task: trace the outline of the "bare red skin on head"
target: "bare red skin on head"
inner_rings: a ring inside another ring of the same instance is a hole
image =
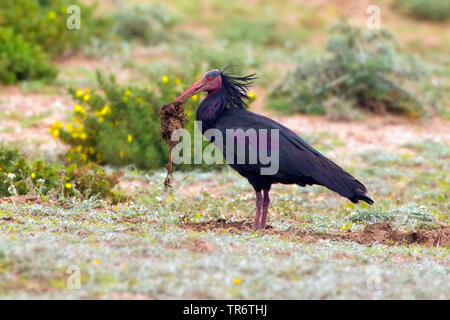
[[[210,82],[212,82],[212,86],[211,84],[212,89],[210,90],[204,90],[208,92],[208,97],[209,97],[214,94],[221,89],[222,85],[222,78],[219,76],[215,78]]]
[[[198,80],[179,96],[177,97],[175,101],[180,101],[184,102],[192,96],[200,92],[208,92],[208,97],[216,93],[222,86],[222,79],[220,75],[213,78],[203,75],[201,79]]]

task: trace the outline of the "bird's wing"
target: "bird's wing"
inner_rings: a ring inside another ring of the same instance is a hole
[[[264,116],[260,115],[244,110],[235,111],[231,110],[227,110],[218,120],[215,125],[216,129],[220,130],[224,138],[224,144],[227,133],[227,129],[241,129],[246,132],[249,129],[255,129],[257,133],[262,129],[271,130],[278,129],[279,135],[279,143],[280,169],[277,175],[284,176],[291,176],[308,177],[308,169],[313,165],[309,160],[318,157],[324,157],[316,150],[299,136],[288,128],[273,120]],[[261,164],[259,163],[253,165],[246,163],[239,166],[253,174],[260,174]],[[273,144],[267,148],[276,148]],[[236,146],[233,151],[236,152]],[[249,148],[253,148],[250,144]]]
[[[310,184],[317,184],[325,186],[334,191],[352,200],[352,198],[362,196],[367,192],[366,187],[336,164],[317,151],[298,135],[288,128],[277,122],[267,117],[244,110],[227,110],[217,122],[215,127],[225,135],[227,129],[241,129],[245,131],[252,128],[258,132],[259,129],[279,129],[279,170],[271,177],[280,182],[297,183],[301,185]],[[239,165],[239,170],[255,175],[260,175],[262,166],[259,162],[255,164],[244,163]],[[273,145],[268,148],[274,148]]]

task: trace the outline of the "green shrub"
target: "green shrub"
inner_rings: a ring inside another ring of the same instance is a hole
[[[40,47],[32,45],[24,40],[22,36],[14,33],[11,29],[0,28],[0,82],[7,83],[14,83],[21,80],[54,79],[58,71],[50,65],[47,55],[42,51]]]
[[[89,5],[84,5],[81,1],[71,0],[2,0],[0,8],[0,27],[7,27],[12,29],[15,33],[23,36],[26,41],[33,45],[40,45],[44,51],[52,55],[59,54],[78,49],[85,45],[89,45],[90,41],[93,37],[103,37],[111,23],[109,19],[94,16],[95,6]],[[67,11],[68,5],[76,5],[80,7],[81,17],[81,29],[69,30],[66,24],[67,19],[70,15]]]
[[[133,39],[137,39],[149,44],[154,44],[167,39],[168,35],[167,31],[174,25],[177,20],[169,10],[158,5],[150,4],[140,4],[132,7],[128,6],[124,6],[120,8],[114,17],[114,33],[126,40]]]
[[[412,16],[417,18],[421,18],[436,21],[441,21],[446,20],[450,18],[450,0],[395,0],[395,6],[404,12]]]
[[[26,159],[19,155],[18,151],[4,147],[0,147],[0,197],[16,195],[23,195],[31,193],[42,196],[52,194],[56,196],[73,196],[85,199],[95,196],[101,198],[117,202],[120,198],[119,194],[111,189],[118,183],[118,175],[108,175],[98,166],[91,164],[82,167],[72,164],[66,167],[59,164],[49,165],[45,164],[43,160],[39,160],[32,162],[27,162]]]
[[[388,211],[384,211],[379,209],[365,209],[357,208],[356,212],[351,213],[347,218],[349,221],[354,222],[361,222],[366,221],[373,224],[374,223],[378,223],[382,221],[387,221],[394,220],[395,216],[392,212]]]
[[[227,22],[227,27],[220,26],[220,27],[216,33],[218,38],[225,39],[233,43],[241,41],[246,41],[253,44],[266,45],[282,45],[285,39],[283,37],[285,33],[281,31],[275,19],[268,18],[255,20],[237,16],[232,16]]]
[[[354,101],[354,106],[377,112],[392,111],[417,116],[425,113],[425,107],[418,97],[419,93],[413,90],[420,76],[424,75],[425,71],[414,58],[401,54],[392,35],[385,30],[364,30],[353,27],[345,23],[341,23],[332,28],[332,35],[328,41],[325,53],[314,59],[302,57],[297,67],[279,85],[272,89],[270,96],[271,102],[271,107],[286,112],[300,112],[314,114],[321,114],[326,112],[324,102],[334,95],[342,100]]]
[[[331,97],[323,103],[327,117],[328,120],[335,121],[351,121],[361,119],[363,116],[360,111],[353,108],[355,104],[354,100],[344,99],[337,97]]]
[[[159,106],[163,104],[161,100],[157,99],[153,91],[140,88],[118,86],[113,76],[107,80],[98,73],[99,93],[88,88],[84,90],[68,89],[78,103],[73,109],[72,122],[65,125],[56,122],[51,129],[53,137],[58,137],[64,142],[71,146],[67,159],[72,162],[81,162],[94,161],[119,166],[133,164],[140,168],[160,168],[167,160],[166,149],[159,136]]]

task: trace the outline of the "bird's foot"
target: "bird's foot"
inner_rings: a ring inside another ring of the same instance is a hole
[[[253,228],[255,231],[259,230],[263,230],[267,227],[266,226],[261,224],[262,223],[257,223],[259,224],[254,224]]]

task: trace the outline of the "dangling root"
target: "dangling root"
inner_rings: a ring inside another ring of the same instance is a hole
[[[178,141],[171,140],[172,134],[176,129],[180,129],[185,127],[187,121],[187,117],[184,112],[183,102],[175,101],[163,106],[162,106],[160,110],[161,126],[161,134],[166,143],[169,147],[169,160],[167,166],[167,175],[164,184],[165,188],[170,188],[173,181],[173,166],[171,153],[174,146]]]
[[[170,147],[169,154],[169,160],[166,167],[167,171],[167,173],[164,183],[165,190],[172,187],[173,177],[172,173],[173,171],[173,166],[171,153],[172,151],[172,147]]]

